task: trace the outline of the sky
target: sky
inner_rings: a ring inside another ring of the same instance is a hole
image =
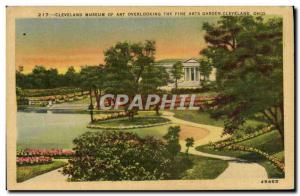
[[[65,72],[69,66],[73,66],[78,69],[82,66],[87,65],[96,65],[104,63],[104,58],[103,51],[120,41],[139,42],[146,40],[156,40],[156,60],[175,58],[188,58],[199,57],[199,51],[206,46],[203,36],[202,26],[203,22],[214,22],[217,18],[207,17],[181,17],[139,18],[134,17],[130,18],[108,18],[86,19],[20,19],[16,20],[16,67],[23,66],[26,73],[30,72],[35,65],[42,65],[48,68],[57,68],[59,72]]]

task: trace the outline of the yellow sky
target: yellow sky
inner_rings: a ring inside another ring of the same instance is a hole
[[[147,39],[156,40],[156,59],[175,58],[184,58],[199,57],[199,51],[206,46],[203,37],[202,24],[206,21],[214,21],[215,18],[201,17],[194,17],[192,18],[142,18],[110,19],[66,19],[62,20],[54,19],[25,19],[17,20],[16,25],[16,66],[23,66],[26,73],[30,72],[33,67],[37,65],[43,65],[48,68],[57,68],[59,72],[63,72],[70,66],[78,67],[86,65],[95,65],[104,63],[103,51],[112,46],[119,41],[142,42]]]

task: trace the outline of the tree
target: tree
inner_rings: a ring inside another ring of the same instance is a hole
[[[189,148],[194,146],[194,138],[192,137],[188,138],[186,138],[186,141],[185,139],[187,149],[186,150],[186,154],[188,155]]]
[[[132,57],[132,53],[131,48],[129,43],[125,42],[118,42],[115,46],[110,48],[104,52],[105,60],[105,66],[107,70],[106,81],[105,85],[107,93],[110,93],[115,95],[120,94],[134,95],[137,88],[134,76],[132,73],[132,68],[133,66],[131,61]]]
[[[64,82],[65,86],[73,87],[77,87],[79,84],[79,74],[77,73],[76,72],[73,66],[70,66],[67,71],[64,75]]]
[[[203,79],[200,78],[202,84],[203,82],[204,84],[208,82],[209,81],[209,77],[212,71],[213,66],[210,61],[211,60],[203,58],[199,60],[200,64],[199,69],[200,75],[203,76]]]
[[[178,92],[178,79],[179,81],[182,77],[184,73],[183,70],[183,66],[181,62],[179,61],[177,62],[173,65],[171,72],[173,77],[173,78],[175,81],[175,91]]]
[[[166,147],[169,152],[171,156],[171,159],[174,160],[176,156],[177,156],[181,149],[181,147],[179,143],[179,138],[180,126],[173,126],[169,127],[167,134],[163,136],[163,139],[165,139],[167,143],[167,145]]]
[[[245,120],[263,116],[267,123],[279,131],[280,135],[284,138],[283,121],[283,83],[282,30],[282,18],[271,18],[265,21],[262,17],[244,16],[238,17],[228,16],[224,16],[215,24],[204,23],[203,28],[206,32],[205,37],[208,47],[200,53],[210,60],[212,64],[217,70],[217,89],[220,95],[216,99],[212,105],[214,109],[213,114],[214,117],[226,116],[227,118],[224,129],[224,133],[232,134],[236,130],[243,126]]]
[[[89,108],[91,116],[91,123],[93,120],[93,111],[94,107],[93,104],[92,95],[94,94],[96,98],[97,109],[101,108],[100,107],[100,100],[101,92],[104,88],[105,73],[104,67],[99,65],[100,66],[88,66],[82,67],[80,72],[79,75],[79,80],[80,88],[84,90],[89,90],[90,102]]]
[[[132,180],[150,180],[169,179],[170,175],[170,168],[172,165],[164,142],[153,137],[149,137],[141,138],[136,134],[128,132],[118,131],[105,131],[101,132],[88,132],[80,136],[73,141],[74,143],[75,156],[69,160],[69,164],[63,168],[63,174],[69,176],[70,181],[100,181],[107,180],[111,181]]]
[[[136,43],[120,42],[115,45],[104,52],[107,71],[106,88],[106,92],[114,95],[119,94],[125,94],[129,96],[129,103],[131,102],[135,94],[145,92],[144,88],[148,88],[152,92],[160,86],[165,83],[164,77],[160,79],[159,77],[166,73],[164,72],[159,75],[156,75],[161,68],[155,68],[153,64],[154,63],[155,47],[155,41],[146,40],[145,43]],[[133,118],[134,114],[137,109],[135,107],[130,111],[127,110],[127,106],[124,108],[127,112],[129,118]],[[153,84],[149,85],[150,79]],[[149,78],[150,75],[154,78]]]
[[[33,68],[32,73],[29,74],[24,76],[25,81],[24,88],[31,88],[44,89],[55,88],[61,85],[61,78],[59,74],[58,75],[58,70],[53,68],[47,69],[42,65],[38,65]]]
[[[162,95],[162,92],[159,87],[167,85],[169,80],[169,76],[165,68],[160,66],[150,65],[145,68],[144,72],[141,77],[142,79],[140,83],[140,91],[143,96],[146,97],[150,94]],[[156,114],[159,114],[159,107],[160,103],[157,103],[156,107],[155,105]]]
[[[27,87],[27,79],[24,73],[23,72],[24,68],[23,66],[19,66],[17,70],[16,71],[16,86],[22,88]]]

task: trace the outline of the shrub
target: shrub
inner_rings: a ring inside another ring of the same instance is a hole
[[[124,180],[147,180],[168,179],[170,175],[170,169],[171,161],[169,158],[169,154],[163,141],[151,137],[141,138],[135,134],[121,131],[104,131],[102,132],[88,132],[80,136],[73,141],[75,145],[75,156],[69,160],[69,164],[63,168],[63,174],[69,176],[69,180],[74,181],[84,181],[107,180],[115,181]]]
[[[180,88],[176,90],[174,87],[172,90],[171,88],[171,93],[173,94],[177,93],[178,94],[184,94],[197,93],[201,93],[209,91],[207,90],[209,89],[195,88]]]
[[[181,147],[179,143],[179,138],[180,126],[171,126],[173,127],[169,127],[167,134],[162,137],[167,141],[167,145],[166,147],[169,152],[172,156],[172,160],[173,159],[177,156],[181,149]]]

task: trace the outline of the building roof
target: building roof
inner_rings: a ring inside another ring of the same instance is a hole
[[[155,65],[161,65],[165,67],[172,67],[173,65],[174,64],[179,61],[183,63],[196,63],[199,61],[195,58],[191,58],[189,59],[165,59],[159,60],[155,62]]]

